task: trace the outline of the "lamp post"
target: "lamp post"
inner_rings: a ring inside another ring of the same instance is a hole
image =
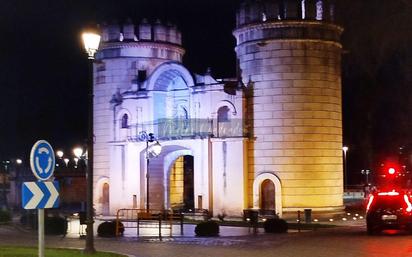
[[[87,175],[87,199],[86,222],[87,226],[86,233],[86,243],[84,251],[86,253],[95,253],[94,243],[93,224],[94,223],[93,216],[93,153],[94,155],[93,148],[94,141],[93,128],[93,66],[94,56],[99,46],[100,41],[100,37],[97,33],[89,32],[84,32],[82,36],[85,49],[88,55],[89,65],[89,73],[88,108],[88,131],[87,144],[88,148]]]
[[[147,134],[146,132],[143,132],[143,137],[146,141],[146,212],[149,212],[150,208],[150,204],[149,197],[150,199],[149,187],[149,183],[150,179],[149,170],[150,158],[156,157],[161,153],[162,147],[159,142],[155,139],[154,134],[152,133]],[[156,143],[149,146],[149,143],[154,143],[152,142],[156,142]]]
[[[365,175],[366,179],[366,185],[370,184],[369,183],[368,178],[369,173],[370,175],[370,170],[368,169],[364,170],[363,168],[361,171],[361,174]]]
[[[347,152],[349,148],[347,146],[343,146],[342,149],[344,154],[343,158],[344,156],[344,188],[346,188],[347,184]]]
[[[23,161],[19,158],[15,160],[16,165],[15,168],[15,176],[14,180],[15,186],[14,191],[15,189],[14,195],[15,193],[15,199],[14,203],[16,207],[21,206],[21,196],[20,192],[21,184],[22,181],[20,171],[20,167],[23,163]]]
[[[8,167],[10,163],[9,159],[4,161],[2,161],[2,162],[4,169],[2,177],[2,208],[8,209],[7,192],[6,183],[7,179]]]

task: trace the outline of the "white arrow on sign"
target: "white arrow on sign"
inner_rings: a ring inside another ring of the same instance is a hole
[[[38,187],[36,183],[27,183],[26,185],[31,192],[33,193],[33,197],[30,200],[25,206],[24,208],[27,209],[36,209],[42,199],[44,195],[44,194],[40,188]]]
[[[59,193],[56,189],[53,183],[51,182],[45,182],[45,184],[49,191],[51,195],[44,208],[52,208],[56,201],[59,195]]]
[[[59,186],[58,182],[54,181],[54,182],[50,181],[44,182],[46,181],[40,181],[36,182],[24,182],[22,186],[22,204],[24,209],[36,209],[53,208],[57,208],[59,204]]]

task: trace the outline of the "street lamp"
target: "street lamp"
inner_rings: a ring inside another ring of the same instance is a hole
[[[369,173],[370,175],[370,170],[368,169],[364,170],[363,168],[361,171],[361,174],[365,175],[366,179],[366,185],[370,184],[369,183],[368,178]]]
[[[154,134],[152,133],[147,134],[146,132],[143,132],[143,137],[146,141],[146,210],[148,213],[150,209],[149,198],[150,195],[149,190],[149,179],[150,181],[149,168],[150,158],[152,158],[156,157],[161,153],[162,147],[159,142],[155,139]],[[154,142],[156,143],[149,146],[149,143],[152,143]]]
[[[56,156],[61,159],[63,156],[64,155],[63,151],[59,150],[57,151],[56,152]]]
[[[62,159],[64,155],[64,152],[61,150],[57,150],[56,153],[56,155],[58,159],[56,161],[56,167],[59,167],[60,165],[63,161]]]
[[[73,154],[79,159],[83,157],[83,149],[79,147],[77,147],[73,149]]]
[[[347,184],[347,152],[349,148],[347,146],[343,146],[342,148],[344,155],[344,188],[346,188]]]
[[[94,224],[93,215],[93,153],[94,155],[93,148],[94,140],[93,129],[93,67],[94,55],[98,49],[100,41],[100,37],[97,33],[89,32],[82,33],[82,37],[85,49],[88,55],[89,65],[89,79],[88,102],[88,131],[87,146],[88,150],[87,173],[87,199],[86,222],[87,226],[86,233],[86,243],[84,251],[86,253],[95,253],[96,251],[94,247],[93,222]]]

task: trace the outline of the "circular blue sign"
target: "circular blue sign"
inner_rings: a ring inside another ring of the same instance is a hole
[[[55,166],[55,157],[53,149],[47,141],[43,140],[38,140],[32,148],[30,158],[30,163],[32,171],[36,178],[40,180],[47,180],[53,175]]]

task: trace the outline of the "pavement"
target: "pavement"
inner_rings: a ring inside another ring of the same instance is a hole
[[[141,229],[138,238],[136,228],[126,229],[125,236],[117,238],[105,238],[95,237],[95,246],[98,251],[103,251],[120,253],[125,255],[139,257],[170,257],[174,256],[185,257],[193,256],[212,257],[269,256],[273,256],[273,251],[279,247],[292,243],[303,235],[309,235],[320,232],[307,230],[300,233],[296,230],[291,230],[285,234],[266,234],[260,228],[255,235],[252,229],[245,227],[238,227],[220,226],[220,237],[203,238],[194,236],[194,225],[190,224],[184,224],[184,236],[180,235],[180,228],[177,224],[173,228],[173,237],[169,236],[170,231],[166,229],[162,229],[163,238],[159,240],[157,228],[149,228]],[[3,225],[0,228],[0,245],[12,245],[37,246],[37,232],[25,230],[19,226]],[[83,249],[85,245],[85,240],[79,238],[80,227],[75,225],[75,220],[69,227],[70,231],[65,237],[59,236],[46,236],[46,247],[69,248]],[[364,226],[364,220],[358,218],[354,221],[355,213],[347,214],[340,219],[317,221],[323,224],[331,224],[346,227],[359,227]],[[100,221],[96,221],[96,227]]]

